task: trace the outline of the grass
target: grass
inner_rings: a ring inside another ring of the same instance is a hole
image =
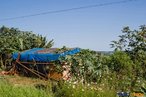
[[[4,81],[0,81],[0,93],[1,97],[52,97],[50,93],[43,90],[36,89],[35,87],[23,86],[24,87],[20,86],[22,87],[16,86],[14,86]]]
[[[63,83],[59,83],[59,84],[55,82],[55,84],[50,83],[50,82],[37,79],[28,78],[24,77],[14,76],[4,76],[4,77],[0,79],[0,97],[116,97],[116,92],[114,90],[110,90],[106,89],[100,90],[97,89],[92,86],[86,86],[81,84]],[[36,85],[40,85],[39,86],[37,89]]]
[[[116,95],[115,91],[111,90],[105,90],[107,89],[103,90],[97,90],[99,89],[92,87],[94,86],[89,86],[89,87],[85,85],[79,84],[73,85],[75,84],[68,83],[64,83],[60,85],[59,84],[59,88],[58,86],[57,89],[55,93],[54,92],[54,97],[116,97]]]

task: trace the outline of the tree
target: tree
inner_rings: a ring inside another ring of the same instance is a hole
[[[146,69],[146,26],[144,25],[143,25],[137,30],[132,30],[128,27],[124,27],[122,31],[123,33],[124,34],[119,36],[120,39],[117,41],[112,41],[112,45],[111,43],[112,48],[115,48],[116,52],[118,50],[126,52],[130,57],[130,58],[133,62],[134,65],[133,65],[132,69],[133,73],[132,73],[134,77],[132,78],[134,78],[132,82],[132,86],[134,86],[137,80],[137,79],[141,78],[145,78],[146,80],[146,75],[145,77],[146,72],[145,67]]]
[[[126,52],[120,51],[115,51],[114,53],[109,56],[107,63],[108,67],[110,71],[109,75],[107,77],[108,80],[111,80],[108,82],[111,82],[115,88],[121,88],[121,89],[130,87],[131,84],[131,80],[133,79],[133,74],[132,76],[133,72],[132,70],[133,68],[133,64],[134,66],[133,62],[130,57]],[[129,83],[130,83],[130,84],[126,84]]]
[[[108,66],[111,71],[112,69],[112,71],[117,73],[119,75],[124,75],[131,74],[132,66],[133,64],[131,59],[130,56],[127,56],[129,55],[124,52],[120,51],[118,51],[114,52],[111,56],[110,54],[110,58],[108,62],[109,62]]]
[[[4,26],[0,28],[0,53],[10,52],[10,53],[14,51],[20,51],[29,49],[33,48],[42,47],[50,48],[53,44],[53,40],[49,41],[47,41],[46,37],[44,37],[41,35],[37,35],[30,31],[20,31],[19,29],[15,28],[8,28]]]
[[[140,50],[146,51],[146,27],[145,25],[141,25],[143,26],[140,26],[139,30],[132,30],[128,27],[124,27],[122,31],[123,35],[120,35],[119,38],[121,38],[117,41],[112,41],[112,45],[111,43],[112,48],[115,48],[115,50],[124,50],[124,51],[136,53]]]
[[[39,48],[41,47],[48,48],[52,47],[53,43],[53,40],[49,41],[47,41],[46,37],[44,37],[41,35],[37,35],[30,31],[20,31],[19,29],[15,28],[10,28],[3,26],[0,29],[0,56],[1,64],[2,66],[5,61],[7,57],[5,56],[8,54],[13,53],[11,52],[21,51],[33,48]]]

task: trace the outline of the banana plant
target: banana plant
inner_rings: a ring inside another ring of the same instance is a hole
[[[37,35],[30,31],[20,31],[19,29],[15,28],[10,28],[3,26],[0,29],[0,57],[3,54],[7,54],[12,53],[17,51],[21,51],[33,48],[38,48],[45,47],[49,48],[52,47],[53,43],[53,40],[49,41],[47,41],[46,37],[44,37],[41,35]]]

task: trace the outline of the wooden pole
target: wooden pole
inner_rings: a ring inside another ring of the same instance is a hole
[[[35,70],[34,72],[32,69],[30,69],[24,65],[20,63],[20,62],[16,60],[17,63],[26,69],[39,77],[43,79],[47,79],[46,78],[39,75],[37,71],[37,74]],[[40,73],[40,72],[39,71],[39,73]]]

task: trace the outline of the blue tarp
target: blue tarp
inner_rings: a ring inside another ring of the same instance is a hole
[[[33,48],[35,49],[31,49],[20,53],[20,59],[18,60],[23,61],[27,61],[25,62],[30,61],[35,61],[33,60],[40,62],[49,62],[58,60],[59,58],[67,55],[73,55],[81,51],[79,50],[81,49],[77,48],[73,49],[68,51],[66,51],[62,53],[57,54],[53,53],[38,53],[38,51],[43,50],[45,49],[43,48]],[[13,60],[16,60],[18,57],[19,53],[14,53],[12,56]]]

